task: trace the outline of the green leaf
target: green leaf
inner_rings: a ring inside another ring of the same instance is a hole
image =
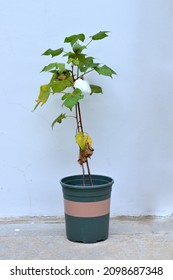
[[[62,120],[66,118],[66,114],[61,114],[53,121],[52,126],[52,130],[54,126],[56,123],[60,123],[58,124],[62,123]]]
[[[72,35],[70,36],[65,38],[64,43],[71,43],[72,46],[77,40],[79,40],[83,42],[85,39],[85,35],[82,33],[76,35]]]
[[[102,88],[99,86],[90,84],[92,85],[90,85],[91,91],[90,95],[93,93],[103,93]]]
[[[93,39],[91,40],[100,40],[106,37],[108,37],[107,33],[109,33],[109,31],[100,31],[100,32],[92,36],[89,37]]]
[[[80,53],[69,52],[67,53],[63,56],[68,56],[68,63],[73,62],[73,61],[78,64],[80,63],[78,62],[84,62],[85,60],[85,56],[87,55]]]
[[[50,63],[50,64],[44,67],[41,71],[42,72],[46,72],[56,67],[57,63]]]
[[[83,95],[80,89],[76,89],[70,94],[66,94],[63,96],[63,100],[64,98],[65,100],[63,103],[63,105],[70,109],[71,111],[73,107],[78,103],[81,98],[82,100],[84,96]]]
[[[78,97],[73,95],[69,95],[68,99],[67,97],[63,104],[65,106],[71,110],[72,110],[72,109],[78,102],[81,98]]]
[[[78,59],[70,58],[69,58],[67,62],[68,64],[72,63],[72,64],[77,66],[81,63],[80,62]]]
[[[51,55],[52,57],[60,55],[63,51],[63,48],[60,48],[55,50],[49,49],[42,54],[43,55]]]
[[[81,72],[86,72],[88,69],[98,67],[99,65],[99,63],[96,63],[92,60],[95,58],[91,57],[86,57],[86,58],[82,60],[80,65],[79,66]]]
[[[61,100],[63,100],[67,99],[70,95],[72,93],[66,93],[62,96]]]
[[[53,68],[57,68],[55,69],[60,73],[62,73],[65,69],[65,64],[63,63],[50,63],[50,64],[44,67],[41,71],[42,72],[46,72],[52,70]]]
[[[68,61],[66,62],[71,63],[74,65],[78,66],[82,63],[84,62],[85,58],[85,54],[77,53],[76,54],[75,53],[69,54],[68,59]]]
[[[57,63],[56,68],[58,70],[59,74],[63,73],[65,70],[65,64],[63,63]]]
[[[76,54],[76,57],[80,62],[84,62],[85,61],[85,57],[86,55],[81,53],[77,53],[79,54]]]
[[[45,104],[48,99],[50,95],[50,88],[49,84],[43,84],[45,85],[41,85],[40,88],[40,92],[38,97],[36,107],[35,105],[34,110],[37,108],[40,103],[41,103],[41,106],[43,106],[44,102]]]
[[[93,68],[100,74],[106,76],[110,76],[112,79],[112,75],[117,73],[112,69],[105,65],[102,65],[104,66]]]
[[[77,35],[79,40],[83,42],[84,42],[85,38],[85,35],[82,33],[81,33]]]
[[[78,88],[75,88],[72,94],[76,95],[77,96],[82,96],[83,97],[82,91]]]
[[[90,67],[93,65],[93,59],[95,58],[91,57],[86,57],[85,61],[84,62],[85,66]]]
[[[72,35],[70,36],[65,38],[64,43],[73,43],[73,44],[78,40],[77,35]]]
[[[68,57],[75,55],[76,54],[72,52],[68,52],[64,54],[63,57],[69,56]]]
[[[76,53],[80,53],[87,47],[83,46],[82,46],[76,42],[73,46],[73,51]]]
[[[50,85],[53,91],[53,93],[59,93],[66,89],[67,87],[71,87],[73,83],[72,81],[72,77],[71,76],[69,77],[68,78],[64,80],[60,80],[52,82],[51,83]]]

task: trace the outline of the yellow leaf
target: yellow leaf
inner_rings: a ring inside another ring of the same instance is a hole
[[[91,147],[92,145],[92,140],[90,136],[88,135],[83,134],[85,133],[79,132],[76,136],[76,143],[78,144],[81,149],[81,150],[85,150],[86,148],[86,144],[88,143]]]
[[[41,103],[42,106],[48,99],[50,94],[50,85],[44,84],[45,85],[41,85],[40,88],[40,92],[37,100],[35,101],[37,102],[33,110],[33,111],[37,108],[40,103]]]
[[[85,141],[84,139],[85,143],[88,143],[91,147],[92,145],[92,140],[90,136],[88,135],[84,135],[84,137]]]
[[[46,102],[50,94],[50,86],[46,84],[40,86],[40,91],[37,102],[40,103],[42,103],[42,105]]]

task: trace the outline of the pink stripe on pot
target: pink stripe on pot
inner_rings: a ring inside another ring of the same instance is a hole
[[[109,213],[110,207],[110,198],[102,201],[92,202],[79,202],[71,201],[64,199],[64,201],[65,213],[68,215],[78,217],[96,217],[105,215]]]

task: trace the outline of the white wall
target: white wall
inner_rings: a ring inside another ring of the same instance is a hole
[[[1,1],[0,18],[0,84],[1,88],[0,97],[0,217],[21,216],[54,215],[63,216],[63,204],[61,188],[58,182],[62,176],[81,173],[80,166],[76,163],[78,151],[74,138],[74,120],[66,120],[62,126],[56,126],[52,132],[51,123],[61,110],[57,97],[51,99],[44,107],[32,112],[39,89],[40,84],[49,82],[49,76],[39,73],[43,66],[49,63],[49,58],[40,56],[47,49],[61,47],[64,37],[76,33],[83,32],[90,36],[101,30],[112,30],[110,37],[102,41],[90,46],[90,52],[112,68],[116,69],[118,76],[112,79],[97,75],[89,76],[90,82],[100,83],[104,89],[104,95],[88,97],[82,104],[85,129],[93,138],[95,153],[90,163],[92,172],[112,176],[115,181],[113,189],[111,215],[171,215],[173,211],[173,72],[173,38],[172,34],[173,26],[173,0],[123,0],[89,1],[85,3],[78,0],[68,1],[48,0],[27,1],[19,0]]]

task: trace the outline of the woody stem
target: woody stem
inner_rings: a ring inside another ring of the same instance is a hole
[[[80,107],[80,103],[78,102],[76,106],[76,112],[78,124],[78,129],[80,126],[80,131],[83,133],[84,132],[83,129],[82,119]],[[88,174],[90,183],[90,185],[93,185],[92,180],[92,179],[89,166],[88,160],[87,158],[86,162]],[[84,178],[84,168],[82,163],[83,177]],[[84,181],[84,179],[82,180]]]
[[[77,128],[77,132],[79,132],[83,130],[83,129],[80,123],[79,116],[78,107],[79,106],[75,105],[76,115]],[[85,173],[84,164],[83,163],[81,164],[82,168],[82,183],[84,187],[85,184]]]

